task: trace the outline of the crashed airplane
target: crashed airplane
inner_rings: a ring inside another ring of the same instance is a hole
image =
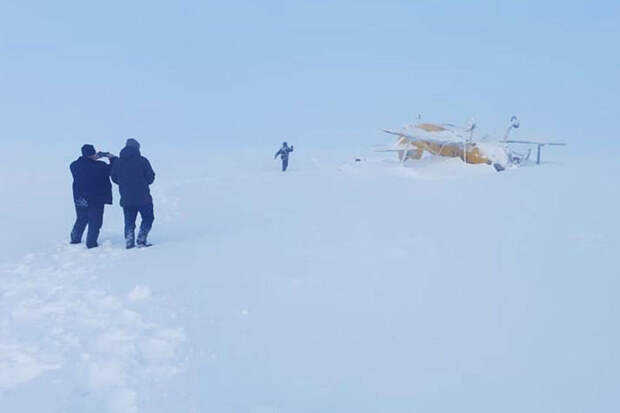
[[[502,171],[509,167],[519,165],[524,161],[528,160],[531,154],[531,149],[525,154],[519,153],[510,148],[509,144],[537,145],[537,156],[536,163],[540,164],[542,147],[548,145],[560,146],[565,143],[524,140],[512,140],[508,139],[512,129],[517,129],[520,125],[519,120],[513,115],[502,138],[490,138],[486,137],[482,140],[474,140],[474,131],[477,125],[472,122],[465,128],[459,128],[452,124],[416,123],[401,132],[383,130],[387,133],[398,137],[394,145],[375,147],[375,151],[382,152],[397,152],[402,164],[409,159],[420,159],[425,151],[435,156],[448,157],[457,157],[469,164],[484,164],[491,165],[498,171]]]

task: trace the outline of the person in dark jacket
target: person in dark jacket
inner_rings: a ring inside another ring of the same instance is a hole
[[[140,145],[136,139],[129,138],[120,153],[119,158],[113,165],[111,173],[112,180],[118,185],[121,197],[120,204],[123,208],[125,225],[124,232],[127,250],[136,246],[141,247],[150,246],[146,239],[154,221],[153,203],[148,186],[154,182],[155,174],[147,158],[143,157],[140,152]],[[138,212],[142,220],[137,239],[135,239],[135,225]]]
[[[279,156],[280,156],[282,163],[282,171],[286,171],[286,170],[288,166],[289,155],[294,149],[292,144],[290,147],[287,144],[287,142],[283,142],[283,146],[278,151],[275,155],[274,158],[275,159]]]
[[[112,204],[112,193],[110,179],[111,166],[115,163],[117,157],[108,153],[97,153],[93,145],[86,144],[81,147],[82,156],[70,164],[70,168],[73,178],[73,196],[76,212],[76,220],[71,233],[71,244],[77,244],[81,243],[84,230],[88,226],[86,244],[88,248],[98,247],[97,239],[103,222],[104,204]],[[97,160],[102,157],[108,157],[109,163]]]

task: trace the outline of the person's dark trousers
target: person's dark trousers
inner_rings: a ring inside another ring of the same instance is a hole
[[[283,159],[282,162],[282,171],[286,171],[288,166],[288,159]]]
[[[129,248],[135,247],[136,242],[139,246],[143,246],[147,244],[147,236],[152,226],[154,219],[153,205],[151,204],[135,207],[123,207],[125,224],[125,233],[126,247]],[[142,219],[137,239],[135,239],[135,224],[138,212]]]
[[[98,246],[98,236],[103,222],[104,204],[99,205],[83,206],[76,206],[76,220],[71,233],[71,243],[81,243],[83,232],[88,224],[88,230],[86,240],[86,246],[89,248],[93,248]]]

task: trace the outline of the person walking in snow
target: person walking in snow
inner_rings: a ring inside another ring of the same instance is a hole
[[[282,163],[282,171],[286,171],[288,164],[289,156],[290,152],[293,152],[294,148],[292,144],[290,147],[287,144],[287,142],[283,142],[283,146],[278,150],[274,157],[275,160],[278,156],[280,156]]]
[[[112,204],[112,192],[110,180],[111,167],[115,164],[117,158],[109,153],[97,152],[92,144],[86,144],[81,147],[81,156],[70,164],[70,168],[73,178],[73,183],[72,187],[74,203],[76,211],[76,220],[72,229],[70,244],[80,244],[87,225],[86,247],[90,249],[98,246],[98,237],[103,221],[104,208],[105,204]],[[103,157],[108,158],[108,163],[98,160]]]
[[[121,197],[120,204],[123,208],[124,216],[124,233],[127,250],[135,246],[142,247],[152,246],[146,241],[154,220],[153,203],[149,187],[154,182],[155,174],[147,158],[143,157],[140,152],[140,144],[136,139],[130,138],[126,140],[126,145],[121,151],[118,159],[112,167],[111,178],[119,187]],[[135,235],[136,218],[139,212],[141,219],[141,225],[136,240]]]

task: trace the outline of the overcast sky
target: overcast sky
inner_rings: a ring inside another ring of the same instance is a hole
[[[521,118],[520,136],[558,139],[573,142],[610,142],[618,139],[615,124],[619,119],[620,3],[615,1],[394,1],[170,1],[40,2],[4,0],[0,5],[0,140],[25,140],[48,144],[60,141],[112,142],[131,136],[164,144],[184,145],[199,142],[208,145],[235,140],[278,144],[284,138],[307,145],[337,142],[384,142],[380,127],[398,128],[421,113],[425,119],[464,123],[474,115],[480,128],[499,132],[513,113]]]

